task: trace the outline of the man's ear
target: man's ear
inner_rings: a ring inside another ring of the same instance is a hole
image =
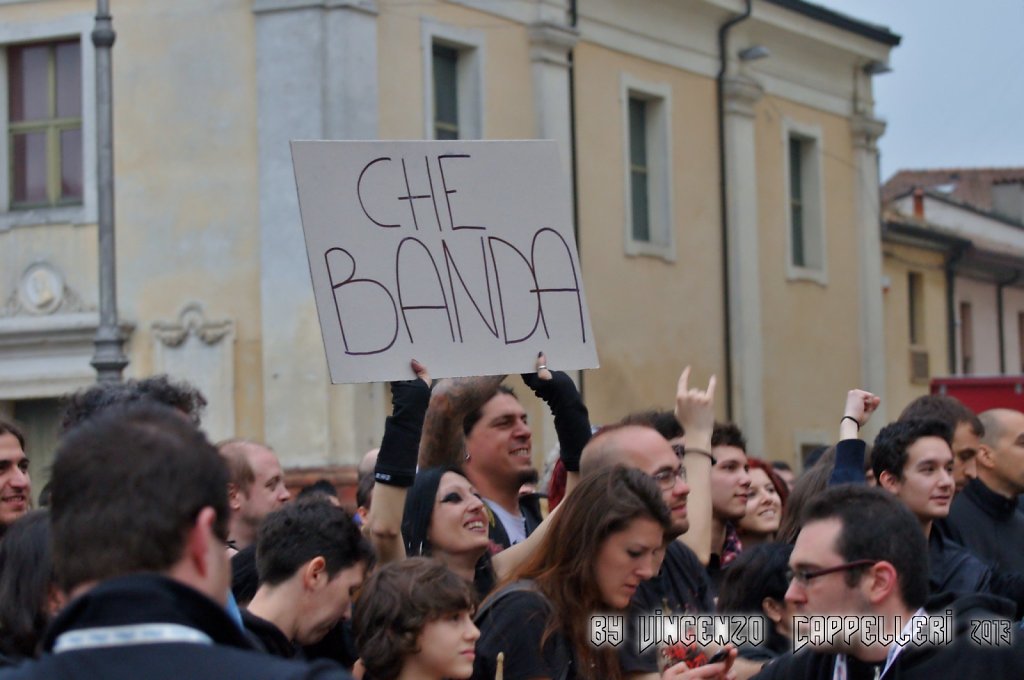
[[[315,591],[320,589],[325,586],[330,580],[325,559],[321,556],[317,556],[305,564],[301,567],[303,587],[307,590]]]
[[[243,493],[236,483],[229,482],[227,486],[229,505],[230,509],[233,513],[238,511],[241,507]]]
[[[880,486],[887,491],[894,494],[897,494],[901,487],[901,482],[897,479],[896,475],[887,470],[882,472],[882,473],[878,480]]]
[[[895,567],[889,562],[883,560],[868,568],[862,583],[862,589],[864,589],[869,600],[873,604],[879,604],[894,594],[900,597],[898,573]]]
[[[223,546],[217,538],[213,528],[216,521],[216,511],[208,506],[201,509],[187,535],[185,549],[185,556],[200,576],[207,576],[212,566],[211,561],[213,550],[224,551]]]
[[[975,458],[976,460],[976,466],[979,468],[983,467],[989,470],[996,468],[995,452],[991,447],[983,443],[979,445]]]
[[[57,615],[65,605],[68,599],[65,593],[56,583],[52,583],[47,590],[46,606],[46,610],[51,618]]]

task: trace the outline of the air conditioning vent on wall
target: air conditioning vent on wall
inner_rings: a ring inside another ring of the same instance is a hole
[[[929,358],[928,351],[923,349],[910,349],[910,379],[912,383],[919,384],[926,384],[930,381]]]

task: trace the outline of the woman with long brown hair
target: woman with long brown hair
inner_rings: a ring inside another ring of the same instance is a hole
[[[595,647],[589,642],[591,619],[595,614],[625,611],[640,582],[653,576],[659,567],[666,533],[672,524],[658,486],[651,477],[637,470],[614,466],[585,478],[561,506],[539,548],[513,574],[511,580],[482,604],[476,619],[481,631],[473,677],[482,680],[493,680],[498,670],[498,654],[503,654],[502,674],[505,680],[525,680],[530,678],[615,680],[623,676],[614,646]],[[726,664],[715,664],[696,669],[701,677],[712,677],[726,670]],[[665,672],[673,677],[685,673],[685,665]]]

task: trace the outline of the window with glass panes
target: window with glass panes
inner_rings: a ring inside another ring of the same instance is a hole
[[[637,241],[651,242],[650,215],[649,174],[647,138],[647,101],[630,96],[629,103],[630,194],[632,225],[632,238]]]
[[[10,191],[10,208],[17,209],[77,204],[83,199],[83,161],[81,52],[78,40],[11,45],[6,48],[8,95],[8,135]]]
[[[790,202],[791,234],[791,258],[793,266],[804,267],[807,263],[805,251],[804,216],[804,205],[803,158],[804,144],[798,137],[789,137]]]
[[[459,139],[458,100],[458,68],[459,52],[455,48],[434,44],[433,49],[434,120],[434,138],[440,140]]]

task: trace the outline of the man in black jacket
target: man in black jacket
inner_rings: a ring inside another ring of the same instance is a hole
[[[51,483],[55,570],[58,582],[73,599],[48,630],[42,658],[1,674],[3,680],[40,679],[55,680],[147,678],[151,680],[192,679],[348,678],[345,673],[330,663],[311,666],[278,659],[253,651],[244,634],[224,610],[231,573],[226,552],[228,510],[226,469],[216,450],[195,427],[171,408],[146,404],[112,409],[78,426],[65,437],[56,454]]]
[[[932,524],[947,517],[954,492],[955,458],[951,451],[951,430],[943,421],[904,419],[883,427],[876,438],[872,452],[872,467],[880,486],[898,497],[918,519],[928,541],[929,557],[929,585],[932,596],[942,593],[990,593],[1011,599],[1024,616],[1024,574],[992,568],[971,551],[935,531]]]
[[[917,520],[904,505],[882,489],[845,485],[828,489],[810,503],[805,512],[805,521],[789,561],[793,577],[785,597],[797,613],[795,643],[806,634],[814,616],[861,616],[855,629],[820,640],[794,654],[783,655],[768,665],[757,678],[859,678],[1017,677],[1024,661],[1024,641],[1018,640],[1008,619],[998,618],[1013,610],[1009,601],[991,596],[970,596],[971,600],[941,601],[940,613],[955,612],[958,621],[952,632],[933,627],[942,639],[930,645],[898,644],[892,641],[896,636],[908,636],[926,614],[924,606],[928,596],[926,542]],[[990,621],[1009,636],[982,640],[992,646],[986,648],[971,640],[974,619]],[[951,615],[942,617],[947,627],[953,626]]]
[[[953,503],[949,515],[941,529],[946,536],[969,549],[991,564],[1005,570],[1024,572],[1024,514],[1017,511],[1018,497],[1024,490],[1024,413],[1009,409],[992,409],[979,415],[985,431],[976,457],[977,479],[971,480]]]
[[[287,658],[302,656],[298,645],[311,645],[320,641],[348,612],[354,594],[361,584],[372,557],[372,549],[349,514],[323,497],[302,498],[267,516],[259,531],[256,557],[260,586],[242,617],[247,629],[259,639],[270,653]]]

